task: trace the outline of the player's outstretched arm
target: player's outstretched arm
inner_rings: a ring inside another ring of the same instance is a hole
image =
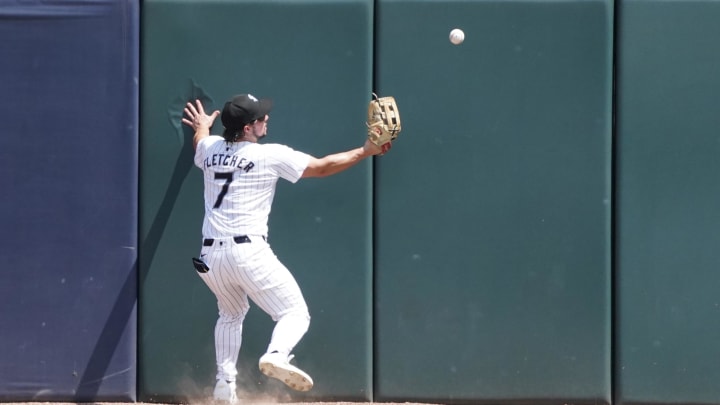
[[[362,147],[339,153],[328,155],[319,159],[312,157],[302,176],[303,178],[314,177],[326,177],[343,171],[353,166],[366,158],[385,152],[389,147],[384,150],[378,146],[367,140]]]
[[[199,141],[210,135],[210,130],[216,117],[220,114],[219,110],[214,111],[210,116],[206,114],[200,100],[195,100],[196,106],[189,102],[186,105],[184,112],[187,118],[182,118],[182,122],[192,128],[195,132],[193,138],[193,149],[195,150]]]

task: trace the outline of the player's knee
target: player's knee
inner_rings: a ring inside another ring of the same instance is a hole
[[[304,321],[309,323],[311,318],[309,313],[306,308],[303,310],[299,310],[291,312],[285,315],[287,316],[299,319],[299,320]]]
[[[289,312],[280,317],[277,321],[282,321],[293,325],[295,329],[300,330],[304,330],[306,331],[309,327],[311,317],[310,316],[308,310],[299,310],[297,311]]]
[[[297,305],[287,311],[283,316],[287,316],[302,319],[309,322],[311,318],[309,312],[307,305]]]
[[[231,324],[236,323],[242,324],[248,311],[242,311],[238,313],[232,313],[221,311],[219,314],[218,323],[227,323]]]

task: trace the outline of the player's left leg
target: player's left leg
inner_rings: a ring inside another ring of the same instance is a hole
[[[233,404],[237,402],[236,389],[237,362],[242,341],[243,322],[249,309],[248,295],[236,284],[235,279],[232,252],[232,245],[218,243],[218,246],[204,247],[201,255],[205,260],[209,268],[207,273],[197,273],[209,288],[216,296],[219,314],[214,331],[217,373],[216,377],[217,381],[214,393],[214,399]]]
[[[237,362],[242,341],[242,332],[245,313],[227,313],[219,304],[219,316],[215,326],[214,335],[216,356],[217,372],[216,379],[234,383],[237,375]]]

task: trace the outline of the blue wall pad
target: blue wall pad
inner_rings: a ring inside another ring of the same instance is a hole
[[[136,396],[136,324],[138,61],[139,6],[137,1],[5,1],[0,6],[0,111],[3,128],[0,138],[0,230],[0,255],[4,269],[0,275],[0,401],[133,401]]]

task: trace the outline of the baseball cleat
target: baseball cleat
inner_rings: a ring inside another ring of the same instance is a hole
[[[215,402],[224,404],[235,405],[239,403],[236,392],[236,382],[228,382],[224,380],[218,380],[214,389],[213,398]]]
[[[259,365],[260,371],[267,376],[281,381],[291,388],[298,391],[309,391],[313,386],[313,380],[307,373],[288,363],[293,356],[289,357],[277,352],[267,353],[260,358]]]

